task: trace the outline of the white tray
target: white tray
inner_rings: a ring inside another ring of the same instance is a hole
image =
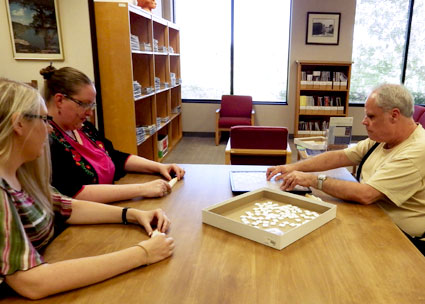
[[[274,248],[280,250],[301,238],[316,229],[335,218],[337,206],[332,204],[301,196],[267,188],[261,188],[261,189],[243,194],[225,201],[203,209],[202,212],[202,221],[207,224]],[[282,206],[290,204],[303,210],[304,216],[307,212],[316,212],[318,216],[305,222],[303,217],[300,222],[294,222],[296,219],[282,220],[279,222],[286,221],[302,225],[295,227],[287,225],[284,227],[277,225],[265,227],[261,224],[256,227],[251,224],[244,224],[240,215],[247,215],[247,211],[253,213],[253,208],[257,207],[256,203],[264,203],[269,201]],[[273,231],[266,231],[273,228]]]

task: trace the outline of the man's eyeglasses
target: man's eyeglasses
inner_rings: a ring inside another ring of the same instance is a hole
[[[96,107],[96,103],[85,103],[74,98],[69,96],[70,95],[63,94],[64,97],[72,101],[84,109],[87,110],[89,109],[92,110]]]
[[[53,120],[53,117],[49,115],[44,115],[28,114],[24,114],[25,117],[30,118],[36,118],[41,119],[46,123],[47,123]]]

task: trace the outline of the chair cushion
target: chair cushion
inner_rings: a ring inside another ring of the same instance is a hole
[[[415,122],[419,122],[418,121],[425,111],[425,107],[417,105],[415,105],[414,108],[413,118]]]
[[[252,106],[252,96],[228,95],[223,95],[221,102],[220,117],[245,117],[247,118],[251,116]]]
[[[229,129],[233,126],[241,125],[245,125],[250,126],[251,124],[251,118],[237,117],[220,117],[219,120],[219,128],[229,128]]]
[[[231,148],[248,149],[274,149],[285,150],[287,149],[288,131],[287,127],[276,127],[254,126],[236,126],[231,128],[230,132]]]

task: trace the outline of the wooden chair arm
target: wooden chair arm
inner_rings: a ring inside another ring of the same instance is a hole
[[[230,156],[231,152],[230,143],[230,139],[229,137],[225,150],[225,163],[226,165],[230,165],[231,163],[231,154]]]
[[[276,149],[277,150],[267,149],[240,149],[230,148],[230,152],[231,154],[244,155],[258,155],[271,156],[288,155],[288,152],[291,153],[291,151],[284,150],[280,150]]]

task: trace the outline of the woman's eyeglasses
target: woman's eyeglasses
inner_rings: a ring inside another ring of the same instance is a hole
[[[87,110],[89,109],[92,110],[96,107],[96,103],[85,103],[69,96],[70,95],[63,94],[64,97],[72,101],[84,109]]]
[[[53,120],[53,117],[49,115],[44,115],[28,114],[24,114],[25,117],[30,118],[35,118],[43,120],[46,124],[47,123]]]

